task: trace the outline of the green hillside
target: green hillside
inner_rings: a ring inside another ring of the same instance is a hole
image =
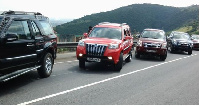
[[[163,29],[167,32],[175,29],[185,25],[199,19],[199,7],[198,5],[194,5],[189,7],[181,8],[166,6],[159,5],[155,4],[134,4],[128,6],[122,7],[111,11],[98,13],[96,14],[88,15],[83,17],[64,24],[55,27],[55,29],[59,34],[64,35],[73,34],[78,35],[82,34],[88,30],[88,26],[93,26],[101,22],[109,22],[122,23],[126,23],[131,26],[132,31],[140,31],[140,32],[145,28],[154,28]]]

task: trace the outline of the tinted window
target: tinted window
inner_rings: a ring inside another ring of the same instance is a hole
[[[122,35],[121,30],[122,29],[112,28],[94,28],[90,34],[89,36],[92,37],[106,38],[113,39],[121,39],[121,33]]]
[[[199,36],[197,35],[193,35],[192,38],[198,40],[199,40]]]
[[[53,31],[53,30],[49,23],[45,21],[40,21],[40,22],[42,26],[44,31],[44,35],[50,35],[54,34]]]
[[[36,24],[34,23],[36,22],[31,21],[32,26],[33,30],[35,36],[40,35],[41,35],[39,30]]]
[[[27,21],[12,21],[12,22],[6,33],[9,34],[17,34],[19,39],[31,39],[30,31],[28,25]]]
[[[176,39],[189,39],[191,37],[187,34],[183,33],[174,33],[173,38]]]
[[[143,31],[143,32],[141,36],[143,38],[147,38],[160,39],[165,39],[165,35],[164,32],[160,31],[150,31],[147,30]]]

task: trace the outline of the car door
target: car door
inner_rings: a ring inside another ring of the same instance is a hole
[[[123,49],[123,53],[125,57],[123,58],[127,57],[126,56],[129,52],[130,44],[129,46],[130,42],[130,39],[125,39],[129,36],[128,31],[128,29],[124,29],[124,33],[123,46],[124,46]]]
[[[0,52],[1,50],[0,57],[0,73],[3,74],[9,73],[14,70],[14,71],[17,70],[34,66],[37,57],[35,49],[35,41],[32,36],[30,32],[30,27],[28,23],[29,20],[13,20],[10,26],[6,32],[5,35],[6,40],[5,43],[0,46]],[[15,40],[9,38],[9,35],[16,35],[17,37],[17,39],[13,39]]]

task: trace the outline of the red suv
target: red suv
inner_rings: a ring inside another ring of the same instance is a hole
[[[161,60],[165,60],[167,56],[167,49],[166,47],[167,45],[165,33],[163,30],[155,29],[144,29],[144,30],[141,35],[138,42],[137,43],[135,54],[135,57],[138,58],[141,56],[139,55],[148,55],[159,56]]]
[[[125,62],[130,62],[132,58],[133,42],[133,38],[131,34],[130,28],[126,23],[120,24],[116,23],[102,22],[104,23],[99,23],[99,24],[93,27],[89,34],[85,33],[84,32],[84,37],[85,39],[80,40],[77,47],[76,54],[77,58],[79,61],[79,67],[81,68],[85,68],[85,62],[99,62],[110,63],[114,65],[114,70],[119,71],[122,69],[123,64],[123,60],[127,61]]]

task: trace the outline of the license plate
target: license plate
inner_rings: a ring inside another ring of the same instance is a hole
[[[155,50],[147,50],[145,51],[155,53],[157,51]]]
[[[101,62],[101,59],[97,58],[89,58],[88,56],[87,60],[89,61],[96,62]]]

